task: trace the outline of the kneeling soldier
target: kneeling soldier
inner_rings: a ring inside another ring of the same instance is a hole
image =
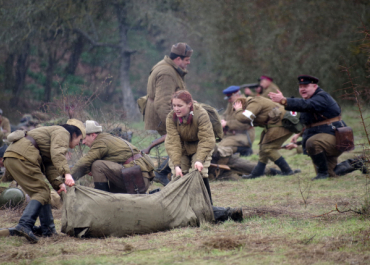
[[[153,172],[154,168],[149,157],[141,153],[139,149],[123,139],[102,132],[102,128],[96,121],[86,120],[86,137],[82,143],[90,147],[89,152],[76,163],[72,170],[72,177],[76,180],[91,172],[94,180],[95,189],[116,193],[145,193],[149,187],[150,183],[154,176]],[[126,172],[127,170],[134,169],[135,164],[139,166],[139,173]],[[143,184],[142,187],[135,187],[135,191],[131,190],[132,185],[140,185],[140,181]]]

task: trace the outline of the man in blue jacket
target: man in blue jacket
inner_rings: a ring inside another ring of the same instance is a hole
[[[296,143],[298,137],[303,136],[302,146],[305,154],[309,155],[314,163],[317,175],[313,180],[324,179],[338,175],[342,175],[361,168],[364,174],[365,169],[361,160],[357,159],[353,159],[347,160],[337,165],[338,157],[343,153],[336,148],[336,141],[335,132],[336,128],[345,127],[347,126],[341,118],[341,109],[335,100],[326,92],[318,86],[319,79],[315,77],[306,75],[298,75],[299,88],[299,92],[303,99],[293,98],[285,98],[281,92],[273,93],[269,93],[271,100],[284,105],[286,110],[301,112],[300,121],[305,125],[305,129],[299,134],[294,135],[292,139],[292,143]]]

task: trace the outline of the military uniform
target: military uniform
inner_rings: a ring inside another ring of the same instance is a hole
[[[279,89],[277,85],[272,82],[271,83],[267,88],[262,88],[262,90],[260,94],[260,96],[270,99],[268,96],[269,93],[271,92],[276,93]]]
[[[114,176],[120,176],[123,167],[128,168],[134,166],[135,164],[139,165],[145,182],[146,190],[149,189],[150,181],[154,176],[153,171],[154,169],[148,156],[141,154],[140,150],[127,141],[107,133],[99,133],[93,142],[88,153],[77,162],[72,169],[72,174],[75,180],[91,172],[94,178],[94,182],[101,183],[106,182]],[[121,189],[111,182],[109,184],[109,191],[112,192],[126,193],[126,190]],[[135,161],[131,158],[134,157]]]
[[[145,130],[157,130],[159,134],[163,135],[166,134],[166,119],[167,115],[171,110],[171,97],[173,93],[179,90],[186,90],[184,78],[188,71],[179,67],[166,55],[163,60],[156,64],[152,69],[148,80],[147,91],[148,98],[145,110],[145,115],[144,119],[145,123]]]
[[[245,107],[245,110],[241,109],[237,110],[235,115],[238,121],[250,124],[250,125],[264,127],[264,131],[261,133],[260,144],[259,162],[248,178],[258,177],[263,175],[268,160],[272,160],[277,165],[278,165],[284,175],[288,175],[294,173],[279,152],[281,145],[293,134],[290,131],[282,126],[282,118],[284,117],[285,111],[283,107],[263,97],[249,97],[245,100],[241,99],[241,101]]]
[[[343,153],[337,150],[336,145],[335,130],[340,127],[344,127],[347,125],[340,119],[341,109],[337,103],[329,94],[319,87],[318,86],[313,95],[309,99],[287,98],[285,104],[285,109],[288,110],[301,112],[300,120],[306,127],[302,135],[303,139],[302,144],[304,152],[313,158],[313,161],[316,166],[320,165],[322,161],[326,161],[328,170],[327,173],[331,176],[336,176],[334,170],[337,164],[338,157]],[[313,77],[305,76],[301,76],[298,78],[300,83],[305,84],[311,83],[316,84],[318,83],[318,79]],[[311,126],[318,122],[333,119],[337,118],[337,120],[326,124],[322,124],[318,126]],[[324,154],[318,159],[314,158],[319,154]]]
[[[173,110],[167,116],[166,124],[167,130],[167,136],[165,142],[165,147],[170,159],[170,165],[173,175],[175,175],[175,167],[179,166],[185,174],[194,170],[194,164],[198,161],[204,164],[202,172],[203,178],[208,177],[208,168],[210,165],[212,153],[215,145],[215,138],[211,123],[207,112],[198,104],[194,102],[193,119],[192,124],[187,124],[187,119],[183,117],[182,122],[179,119],[173,120]]]

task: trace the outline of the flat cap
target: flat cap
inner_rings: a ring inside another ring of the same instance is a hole
[[[178,44],[174,44],[171,49],[171,53],[173,53],[180,56],[191,57],[193,51],[190,46],[185,43],[176,43]]]
[[[82,133],[82,138],[84,139],[86,136],[86,130],[84,125],[80,120],[76,119],[69,119],[67,122],[68,125],[72,125],[77,127],[78,128],[79,128]]]
[[[261,77],[257,80],[260,81],[263,79],[264,79],[268,80],[272,82],[273,80],[273,78],[265,75],[261,75],[263,76],[259,76]]]
[[[229,87],[223,90],[223,93],[226,95],[224,99],[227,100],[225,99],[229,99],[230,96],[235,93],[239,91],[240,89],[240,87],[238,86],[229,86]]]
[[[299,84],[317,84],[319,81],[319,79],[315,77],[307,75],[301,75],[297,77]]]
[[[248,88],[253,89],[257,88],[258,86],[259,88],[259,83],[252,83],[248,84],[244,84],[240,86],[240,89]]]
[[[102,132],[102,126],[99,125],[99,123],[93,120],[86,120],[86,124],[85,122],[86,128],[86,134],[98,133]]]

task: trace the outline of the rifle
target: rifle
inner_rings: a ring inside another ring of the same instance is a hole
[[[156,139],[152,141],[148,148],[142,150],[140,151],[146,154],[149,154],[151,149],[156,146],[164,142],[166,137],[166,134],[162,136],[161,137]]]
[[[280,147],[280,149],[286,149],[286,147],[291,143],[287,144],[286,144]],[[298,145],[302,145],[302,141],[298,141],[294,144]]]

